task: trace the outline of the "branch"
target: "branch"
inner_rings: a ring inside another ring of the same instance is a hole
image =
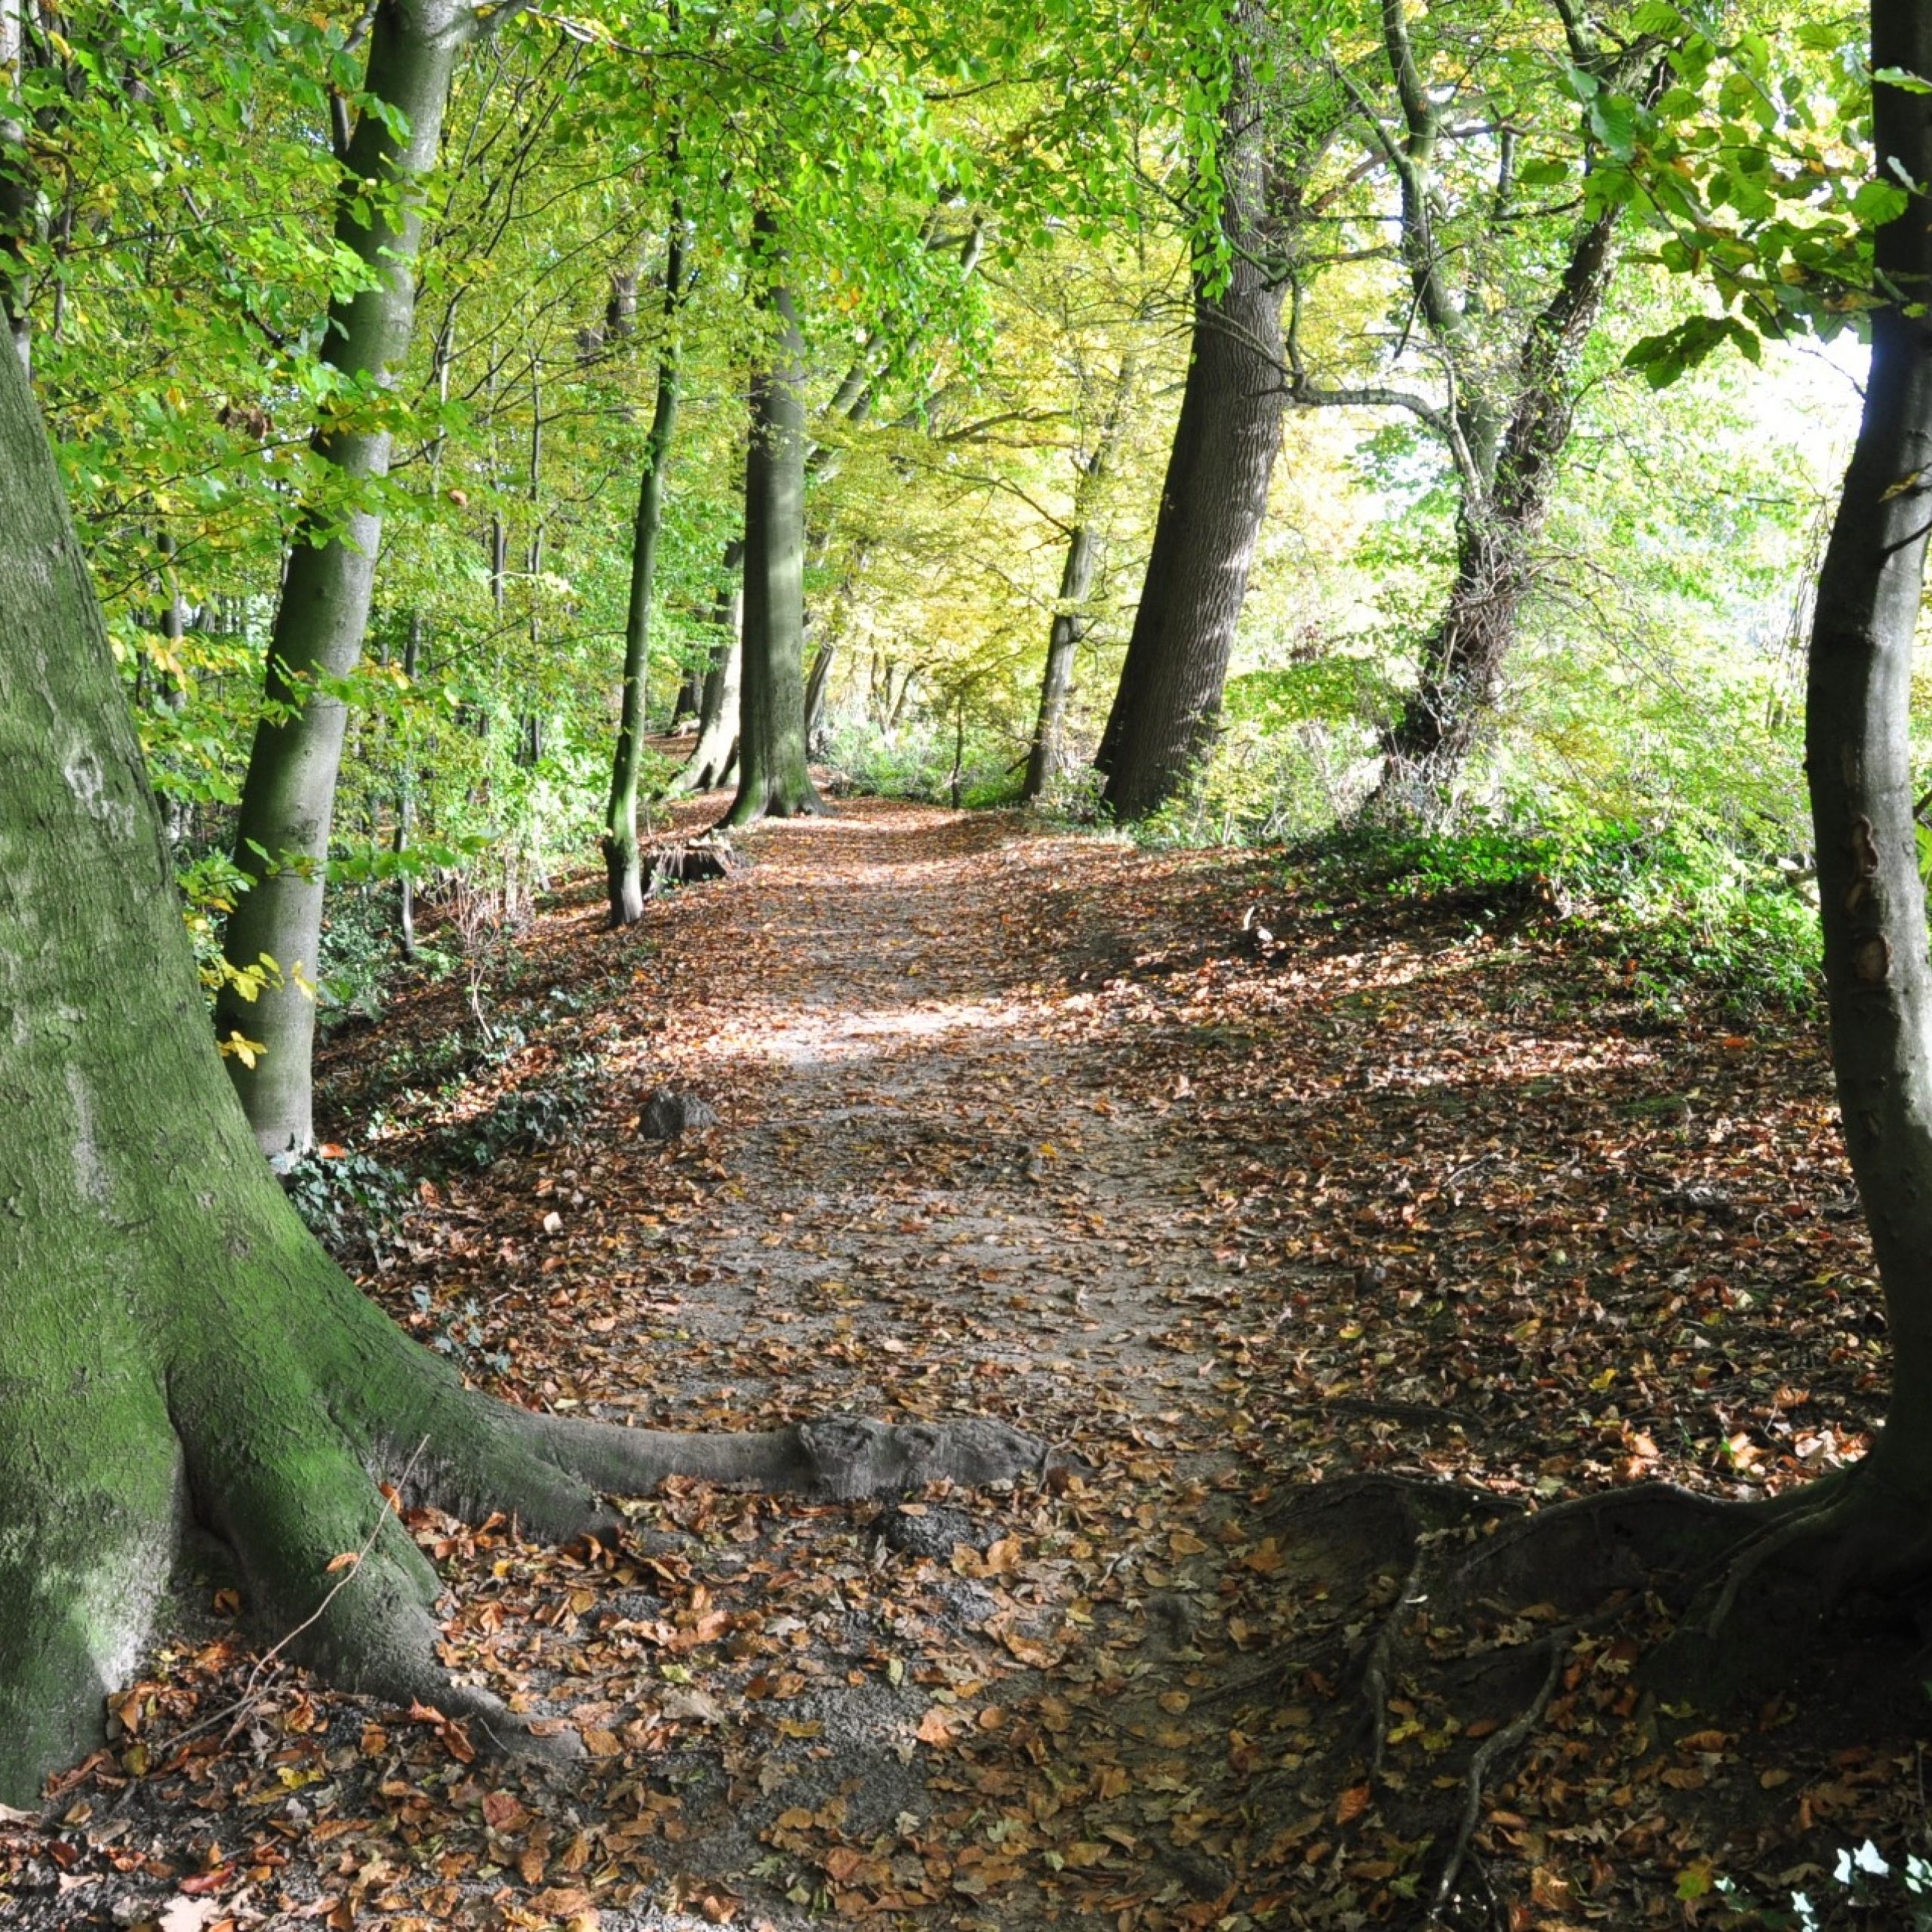
[[[1300,407],[1331,407],[1398,408],[1414,415],[1453,447],[1457,438],[1453,426],[1444,411],[1414,392],[1379,386],[1317,387],[1303,375],[1293,376],[1286,391],[1292,401]]]

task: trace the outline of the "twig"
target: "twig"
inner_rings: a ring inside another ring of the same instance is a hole
[[[288,1631],[257,1660],[239,1696],[230,1704],[174,1734],[168,1742],[172,1748],[232,1717],[234,1721],[223,1740],[224,1746],[232,1739],[243,1718],[260,1702],[262,1675],[285,1649],[324,1616],[337,1595],[357,1576],[381,1534],[389,1514],[390,1505],[386,1498],[367,1539],[355,1553],[355,1561],[348,1565],[309,1615]],[[398,1494],[405,1490],[430,1439],[426,1435],[410,1457],[395,1487]]]

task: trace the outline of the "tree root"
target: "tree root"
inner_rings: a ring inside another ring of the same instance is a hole
[[[1798,1492],[1757,1503],[1732,1503],[1660,1484],[1591,1494],[1535,1512],[1454,1485],[1367,1473],[1303,1490],[1273,1518],[1288,1563],[1283,1586],[1321,1586],[1341,1620],[1358,1604],[1373,1612],[1343,1675],[1362,1709],[1361,1766],[1378,1792],[1378,1816],[1395,1837],[1435,1839],[1429,1923],[1511,1922],[1486,1876],[1487,1907],[1469,1890],[1484,1796],[1544,1722],[1583,1646],[1638,1614],[1675,1618],[1675,1634],[1625,1667],[1656,1691],[1660,1670],[1675,1669],[1672,1687],[1708,1709],[1736,1688],[1728,1650],[1755,1653],[1789,1634],[1806,1642],[1849,1587],[1922,1586],[1932,1567],[1932,1537],[1922,1503],[1888,1487],[1881,1472],[1863,1464]],[[1718,1650],[1715,1641],[1752,1604],[1751,1643]],[[1773,1666],[1788,1679],[1789,1654]],[[1792,1600],[1807,1614],[1791,1620]]]
[[[1573,1626],[1546,1639],[1549,1660],[1539,1690],[1509,1723],[1499,1728],[1479,1745],[1464,1775],[1462,1785],[1463,1801],[1455,1829],[1444,1850],[1430,1907],[1431,1916],[1437,1918],[1450,1903],[1479,1823],[1481,1802],[1493,1766],[1506,1761],[1527,1739],[1547,1711],[1561,1678],[1564,1659],[1577,1632]]]
[[[946,1424],[891,1424],[838,1416],[765,1432],[685,1434],[632,1429],[555,1415],[530,1415],[523,1425],[543,1454],[600,1490],[617,1494],[644,1494],[672,1475],[846,1501],[897,1497],[940,1480],[974,1487],[1047,1475],[1052,1459],[1048,1445],[1001,1423],[972,1418]]]

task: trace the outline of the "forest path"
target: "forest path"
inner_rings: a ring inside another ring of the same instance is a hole
[[[646,1932],[822,1924],[1173,1932],[1418,1924],[1470,1758],[1517,1707],[1484,1673],[1540,1655],[1549,1604],[1458,1635],[1403,1613],[1412,1540],[1364,1495],[1543,1500],[1656,1477],[1721,1497],[1802,1480],[1867,1443],[1886,1366],[1816,1032],[1769,1014],[1743,1020],[1666,958],[1639,960],[1615,924],[1564,917],[1537,894],[1251,854],[1152,852],[1007,816],[849,800],[829,818],[757,829],[743,872],[661,898],[629,932],[605,931],[598,882],[583,878],[484,961],[480,1034],[461,969],[409,980],[379,1022],[338,1027],[321,1068],[339,1180],[380,1163],[410,1178],[369,1289],[478,1383],[528,1404],[682,1428],[752,1429],[827,1414],[1006,1419],[1060,1445],[1069,1460],[1048,1481],[878,1509],[666,1484],[614,1549],[529,1546],[506,1525],[409,1515],[450,1582],[445,1660],[584,1742],[589,1761],[561,1773],[477,1756],[460,1730],[251,1665],[257,1640],[217,1574],[191,1580],[179,1639],[115,1704],[135,1727],[60,1789],[51,1837],[0,1818],[0,1911],[34,1932],[85,1926]],[[1732,1872],[1769,1899],[1869,1835],[1892,1854],[1920,1844],[1918,1659],[1849,1640],[1752,1724],[1678,1707],[1662,1735],[1609,1632],[1580,1636],[1547,1718],[1484,1800],[1463,1925],[1678,1923],[1691,1885]],[[1474,1700],[1420,1667],[1362,1697],[1395,1628],[1475,1672]],[[637,1131],[660,1084],[710,1103],[716,1124],[666,1145]],[[1387,1749],[1371,1779],[1364,1713],[1380,1704]],[[678,808],[684,833],[717,815],[716,798]]]
[[[782,1660],[699,1672],[721,1721],[667,1738],[660,1776],[683,1781],[674,1897],[698,1905],[729,1892],[777,1924],[819,1912],[918,1911],[940,1923],[1014,1927],[1128,1912],[1157,1899],[1205,1924],[1226,1909],[1239,1854],[1202,1795],[1226,1767],[1226,1723],[1189,1723],[1186,1709],[1230,1657],[1204,1529],[1247,1552],[1211,1324],[1230,1287],[1208,1232],[1184,1121],[1098,993],[1124,957],[1121,918],[1137,855],[1000,818],[857,802],[833,817],[761,828],[738,878],[675,896],[638,931],[650,1032],[603,1051],[608,1078],[696,1094],[718,1110],[715,1129],[643,1161],[661,1167],[660,1227],[633,1227],[615,1254],[607,1217],[559,1230],[561,1272],[629,1273],[610,1354],[577,1398],[661,1425],[726,1426],[833,1411],[906,1418],[992,1413],[1072,1450],[1091,1471],[1060,1497],[964,1497],[894,1521],[899,1552],[880,1540],[875,1512],[758,1505],[763,1550],[703,1571],[709,1613],[745,1626],[768,1611],[768,1564],[791,1572]]]

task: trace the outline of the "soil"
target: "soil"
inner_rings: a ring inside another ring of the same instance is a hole
[[[833,817],[758,829],[730,876],[666,894],[628,931],[606,933],[598,881],[573,882],[518,936],[473,1009],[463,976],[421,983],[374,1026],[339,1034],[323,1060],[330,1132],[417,1183],[372,1251],[371,1292],[482,1384],[518,1400],[660,1426],[743,1429],[824,1414],[999,1416],[1059,1446],[1053,1473],[1016,1490],[835,1506],[681,1486],[638,1503],[617,1548],[535,1549],[506,1525],[411,1520],[451,1580],[446,1660],[586,1746],[575,1767],[496,1758],[432,1711],[398,1713],[267,1664],[219,1567],[183,1580],[183,1635],[114,1709],[112,1745],[0,1835],[0,1914],[23,1926],[771,1926],[1120,1927],[1640,1924],[1717,1913],[1721,1878],[1777,1901],[1868,1835],[1898,1857],[1924,1829],[1914,1635],[1879,1619],[1842,1625],[1809,1673],[1739,1715],[1644,1690],[1638,1669],[1661,1611],[1640,1577],[1605,1617],[1518,1597],[1434,1625],[1414,1592],[1417,1538],[1481,1540],[1560,1497],[1660,1478],[1715,1500],[1768,1493],[1850,1455],[1868,1436],[1884,1371],[1816,1043],[1803,1028],[1641,998],[1633,968],[1537,908],[1347,901],[1260,857],[1158,855],[1020,818],[847,800]],[[663,1088],[717,1115],[666,1142],[641,1131]]]

